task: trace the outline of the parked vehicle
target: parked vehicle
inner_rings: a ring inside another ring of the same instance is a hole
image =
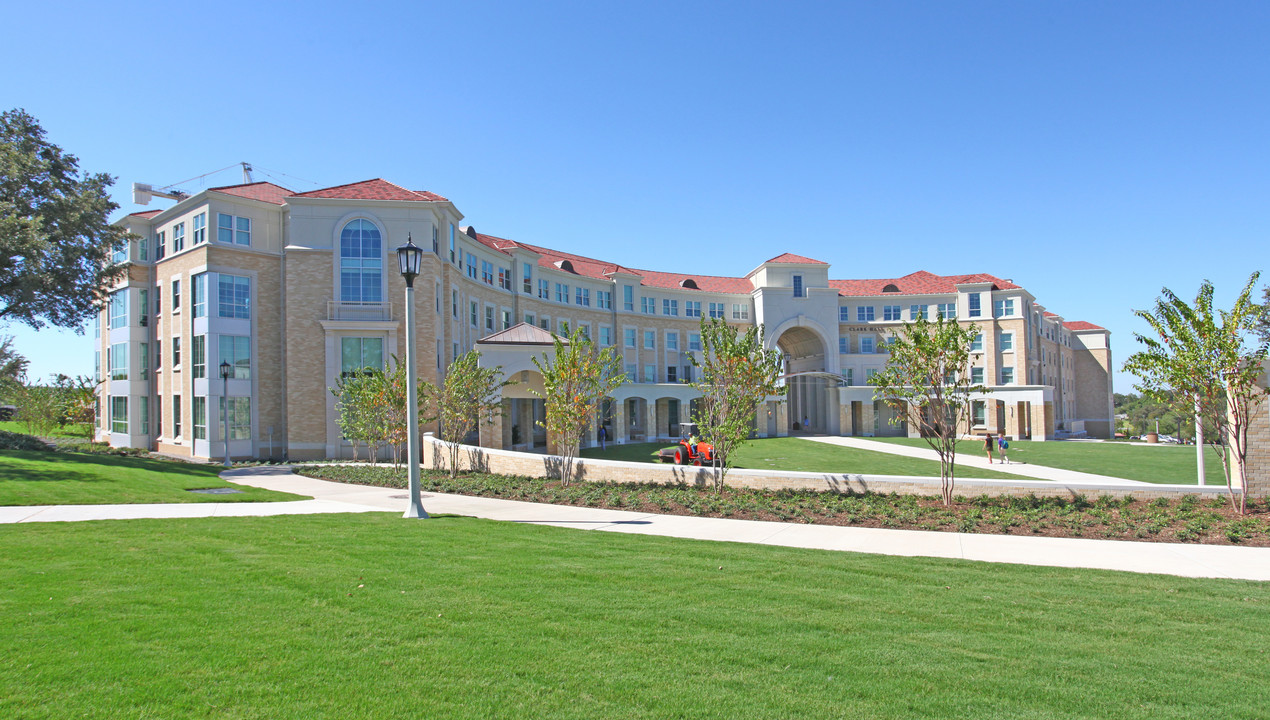
[[[714,447],[709,443],[699,442],[694,445],[689,440],[698,433],[695,423],[680,423],[681,437],[677,445],[659,450],[659,457],[664,462],[668,461],[680,465],[692,464],[698,466],[713,464],[714,460]]]

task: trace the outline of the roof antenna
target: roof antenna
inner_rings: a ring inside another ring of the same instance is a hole
[[[251,174],[252,172],[252,166],[246,162],[241,162],[243,177],[243,184],[249,184],[253,182]]]

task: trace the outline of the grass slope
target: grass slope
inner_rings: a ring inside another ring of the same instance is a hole
[[[736,452],[734,468],[832,473],[939,477],[939,462],[826,444],[792,437],[752,439]],[[582,457],[641,462],[658,462],[657,451],[675,443],[637,443],[622,445],[609,444],[605,452],[595,448],[584,449],[581,453]],[[958,467],[956,476],[968,478],[1033,479],[985,469]]]
[[[217,476],[224,467],[192,464],[153,459],[64,452],[0,451],[0,505],[117,504],[144,503],[242,502],[308,499],[294,495],[227,483]],[[186,492],[190,489],[232,487],[243,492],[227,495],[210,495]]]
[[[1270,667],[1257,640],[1270,634],[1270,588],[1263,584],[866,555],[589,532],[451,517],[415,522],[376,514],[50,524],[0,527],[0,643],[14,651],[0,657],[0,717],[402,718],[406,717],[743,718],[1248,718],[1265,716],[1260,688],[1270,687]]]
[[[1148,447],[1123,443],[1052,441],[1011,441],[1008,456],[1013,461],[1160,484],[1197,484],[1196,453],[1194,446],[1166,446]],[[1206,482],[1211,485],[1225,485],[1220,460],[1212,450],[1206,448]],[[984,458],[983,440],[963,440],[958,443],[958,453]],[[926,442],[919,438],[874,438],[879,441],[926,448]]]
[[[48,437],[63,438],[89,438],[92,434],[92,424],[72,424],[65,427],[54,427]],[[27,423],[16,421],[0,421],[0,430],[25,434],[29,434]]]

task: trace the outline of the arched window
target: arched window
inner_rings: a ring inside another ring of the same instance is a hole
[[[363,219],[356,219],[349,222],[341,232],[340,247],[341,302],[383,302],[383,280],[382,239],[378,228],[372,223]]]
[[[882,292],[887,293],[898,293],[899,291],[898,287],[894,284],[887,284],[882,290]]]

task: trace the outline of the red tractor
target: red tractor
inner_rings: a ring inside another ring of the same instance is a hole
[[[715,458],[713,444],[702,442],[692,443],[690,439],[697,435],[697,429],[695,423],[680,423],[681,437],[676,446],[665,448],[659,451],[660,459],[680,465],[692,464],[698,466],[713,464]]]

